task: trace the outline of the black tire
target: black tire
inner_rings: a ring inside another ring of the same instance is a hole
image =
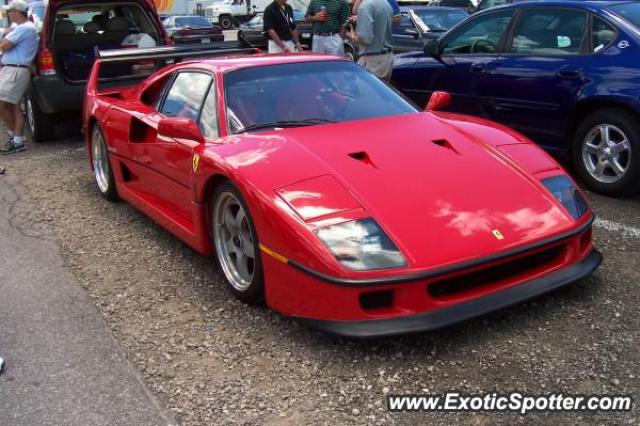
[[[237,299],[248,304],[261,304],[264,300],[264,282],[258,238],[250,212],[240,192],[228,181],[219,185],[213,193],[210,204],[210,216],[212,244],[217,262],[227,282],[228,288]],[[238,227],[237,222],[233,221],[237,229],[230,231],[225,219],[239,219],[240,217],[244,218]],[[247,260],[246,272],[251,274],[244,274],[238,266],[246,256]],[[248,251],[252,250],[254,256],[251,262],[251,255],[246,255],[245,247],[249,246],[248,241],[252,246]],[[239,208],[243,209],[244,215],[240,214]],[[230,216],[226,214],[229,208]],[[242,252],[239,258],[238,251]]]
[[[233,21],[230,15],[224,15],[219,18],[219,23],[223,30],[227,30],[232,28],[233,26]]]
[[[247,48],[251,47],[250,45],[244,38],[242,31],[238,31],[237,37],[238,41],[238,44],[240,48]]]
[[[27,126],[31,135],[31,140],[36,143],[41,143],[53,137],[55,129],[53,117],[42,112],[30,91],[25,101],[25,110]]]
[[[92,167],[94,174],[94,179],[97,189],[104,198],[110,201],[114,202],[119,200],[116,184],[107,149],[106,140],[102,131],[99,125],[95,124],[92,128],[91,133],[91,151]]]
[[[358,60],[356,51],[353,47],[345,43],[344,48],[345,57],[355,62]]]
[[[622,109],[614,108],[603,108],[588,115],[578,126],[575,132],[571,149],[572,164],[576,174],[589,189],[610,196],[618,196],[630,194],[640,191],[640,129],[637,124],[637,117]],[[626,139],[629,143],[625,145],[617,145],[621,151],[605,151],[606,143],[602,145],[602,133],[599,129],[605,127],[613,144]],[[603,170],[596,168],[600,163]],[[601,149],[587,148],[596,146]],[[623,150],[626,145],[629,150]]]

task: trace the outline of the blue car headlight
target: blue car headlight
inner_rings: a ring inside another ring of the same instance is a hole
[[[341,264],[353,270],[370,270],[403,267],[407,265],[403,256],[394,244],[373,219],[367,218],[338,224],[318,229],[315,233]]]
[[[584,215],[589,209],[588,204],[580,192],[573,183],[567,176],[556,176],[544,179],[541,182],[575,219],[578,219]]]

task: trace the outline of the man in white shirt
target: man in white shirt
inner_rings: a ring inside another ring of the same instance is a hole
[[[15,27],[8,29],[0,43],[0,49],[2,53],[0,72],[0,115],[9,132],[9,139],[5,145],[0,148],[0,153],[9,154],[22,151],[26,149],[23,138],[23,133],[25,125],[25,120],[20,107],[20,103],[28,88],[31,77],[31,65],[37,53],[38,47],[38,34],[35,26],[27,17],[28,8],[27,3],[22,0],[13,0],[4,8],[11,22],[17,23]]]

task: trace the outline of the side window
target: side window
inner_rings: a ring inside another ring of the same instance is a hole
[[[504,11],[483,16],[472,21],[443,41],[442,48],[444,54],[484,54],[497,52],[500,41],[513,15],[513,11]]]
[[[160,112],[168,116],[177,117],[182,117],[197,121],[204,98],[212,81],[212,77],[206,74],[194,72],[181,72],[176,77],[161,107]]]
[[[575,10],[544,10],[536,9],[524,11],[516,26],[510,48],[507,50],[511,53],[534,55],[576,55],[581,53],[586,40],[587,16],[586,12]]]
[[[217,111],[217,101],[215,84],[212,84],[204,103],[199,123],[200,128],[206,138],[217,138],[219,135]]]
[[[592,52],[598,52],[606,47],[614,40],[616,36],[616,32],[614,28],[608,23],[602,19],[598,17],[593,17],[592,26]]]
[[[507,4],[509,2],[506,0],[483,0],[479,6],[478,11],[487,9]]]

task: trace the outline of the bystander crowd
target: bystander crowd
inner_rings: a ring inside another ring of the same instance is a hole
[[[357,11],[357,24],[355,29],[351,26],[347,34],[359,47],[358,62],[378,77],[386,81],[390,80],[393,67],[393,59],[391,38],[393,13],[392,7],[387,0],[362,0]]]
[[[31,78],[31,65],[37,53],[38,37],[35,25],[29,20],[27,15],[28,7],[26,2],[22,0],[13,0],[4,8],[10,20],[15,26],[7,29],[0,43],[0,49],[2,53],[0,72],[0,116],[8,130],[9,135],[7,143],[0,150],[1,154],[9,154],[25,150],[24,135],[25,120],[20,105],[22,99],[28,88]]]
[[[265,8],[263,17],[264,29],[268,37],[268,53],[291,52],[295,50],[301,50],[301,46],[299,40],[299,36],[294,19],[292,7],[285,2],[288,0],[275,0]]]
[[[311,0],[308,6],[305,17],[306,21],[312,23],[313,34],[312,47],[312,52],[338,55],[344,55],[343,39],[345,32],[345,28],[350,16],[350,9],[348,4],[343,0]]]

